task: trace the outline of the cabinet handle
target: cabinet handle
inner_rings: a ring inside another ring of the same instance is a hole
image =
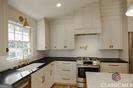
[[[53,47],[56,48],[56,46]]]
[[[64,69],[61,71],[70,71],[72,70]]]
[[[64,80],[70,80],[70,78],[61,78]]]
[[[110,66],[120,66],[118,65],[107,65]]]
[[[67,65],[72,64],[70,63],[61,63]]]
[[[46,82],[45,81],[45,76],[42,76],[41,84],[42,83]]]
[[[52,76],[52,70],[50,70],[50,76]]]
[[[6,52],[9,52],[9,48],[6,48]]]
[[[64,46],[64,48],[67,48],[67,46]]]

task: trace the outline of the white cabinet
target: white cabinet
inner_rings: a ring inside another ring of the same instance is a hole
[[[53,78],[54,74],[53,71],[54,65],[53,61],[52,63],[50,63],[47,67],[46,77],[45,86],[44,88],[51,88],[54,84]]]
[[[72,24],[70,23],[72,23],[70,19],[55,19],[57,20],[53,20],[51,23],[51,49],[74,49],[74,33],[72,29]]]
[[[114,73],[115,72],[127,74],[129,72],[128,69],[129,71],[128,67],[128,63],[101,63],[100,67],[100,71],[103,72]]]
[[[76,83],[76,62],[72,61],[56,61],[55,64],[55,68],[54,73],[55,71],[54,76],[54,81],[55,83],[64,84],[70,84],[75,85]]]
[[[34,88],[46,88],[44,87],[46,82],[44,81],[48,80],[46,78],[47,69],[45,67],[41,69],[31,75],[31,87]]]
[[[49,23],[47,19],[45,17],[44,19],[38,20],[37,23],[37,50],[47,50],[50,48],[49,44],[50,46],[49,40],[50,42],[49,37],[50,34],[49,33],[50,28],[49,30]]]
[[[122,27],[123,18],[122,20],[123,15],[122,10],[123,0],[101,0],[101,6],[102,22],[102,33],[100,37],[101,39],[101,49],[122,49],[122,28],[123,26]]]
[[[53,84],[52,79],[53,81],[51,71],[51,65],[49,65],[39,70],[31,75],[31,84],[32,88],[51,88],[51,87]]]
[[[32,88],[50,88],[55,84],[53,83],[66,84],[70,84],[75,85],[76,83],[76,62],[72,61],[57,61],[53,62],[42,68],[36,72],[31,75],[31,84]]]
[[[0,0],[0,56],[2,53],[2,55],[6,53],[6,48],[8,48],[8,36],[7,38],[8,33],[8,29],[7,24],[8,24],[7,19],[7,0]]]
[[[84,7],[74,12],[75,16],[74,14],[74,22],[73,26],[75,30],[75,34],[82,34],[97,33],[101,33],[101,22],[100,9],[100,5],[99,0],[95,1],[97,2],[93,2],[88,4]]]

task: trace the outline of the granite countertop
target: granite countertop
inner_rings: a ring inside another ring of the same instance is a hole
[[[0,73],[0,85],[1,83],[0,88],[1,88],[1,86],[5,85],[9,86],[13,85],[17,82],[24,78],[25,77],[29,76],[33,73],[42,68],[50,63],[54,61],[76,61],[76,58],[63,58],[65,57],[61,58],[63,57],[57,58],[52,58],[46,57],[32,62],[28,65],[31,65],[35,63],[43,63],[43,64],[39,66],[40,67],[34,69],[34,71],[28,71],[18,70],[22,68],[16,69],[11,69],[4,71]]]
[[[128,63],[128,62],[119,58],[101,58],[97,59],[101,61],[99,62],[103,62],[114,63]]]
[[[50,63],[54,61],[76,61],[77,59],[77,57],[45,57],[43,58],[32,62],[29,64],[38,63],[44,63],[44,64],[40,66],[33,71],[27,72],[23,72],[22,70],[14,69],[10,69],[6,71],[0,73],[0,84],[5,85],[13,85],[17,82],[24,78],[25,77],[29,76],[33,73],[42,68]],[[106,58],[100,58],[99,60],[102,62],[110,62],[125,63],[129,63],[127,62],[122,60],[117,58],[118,59],[114,58],[116,59],[112,58],[108,59],[109,58],[104,59]],[[23,73],[25,74],[22,74]]]

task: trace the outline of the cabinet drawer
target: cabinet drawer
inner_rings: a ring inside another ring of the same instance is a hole
[[[111,73],[115,72],[124,73],[128,73],[128,63],[101,63],[100,70],[103,72],[111,72]]]
[[[70,67],[73,68],[71,67],[76,67],[76,62],[64,61],[56,61],[55,66],[62,67]]]
[[[118,67],[117,68],[119,67],[122,68],[123,67],[127,67],[129,65],[126,63],[101,63],[101,67],[102,67],[106,68],[104,67],[109,68],[116,67],[114,68]]]
[[[56,82],[59,83],[65,83],[68,84],[66,83],[71,84],[76,83],[76,77],[72,77],[64,76],[61,75],[56,77]]]

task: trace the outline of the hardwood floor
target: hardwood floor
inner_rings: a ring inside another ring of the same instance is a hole
[[[70,85],[58,84],[54,84],[52,88],[78,88],[74,85]]]

